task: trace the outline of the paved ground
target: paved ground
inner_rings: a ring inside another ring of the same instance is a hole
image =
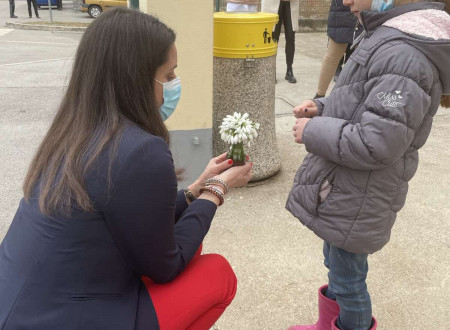
[[[284,42],[280,43],[278,59],[276,113],[277,138],[283,165],[279,174],[265,182],[233,191],[219,210],[204,244],[205,252],[218,252],[226,256],[234,268],[239,281],[238,293],[232,304],[215,326],[220,329],[240,330],[255,329],[286,329],[289,325],[300,322],[313,322],[317,316],[317,288],[327,280],[321,254],[322,243],[316,236],[304,227],[283,208],[295,172],[305,154],[304,147],[294,143],[290,133],[293,119],[290,113],[293,105],[314,95],[321,58],[327,45],[324,33],[297,34],[294,70],[299,83],[294,85],[284,81]],[[421,151],[419,170],[410,185],[410,191],[405,208],[400,213],[389,244],[380,252],[369,257],[370,269],[368,283],[372,298],[374,315],[378,318],[380,330],[403,329],[448,329],[450,322],[449,274],[450,268],[450,233],[449,172],[450,110],[439,110],[428,143]],[[0,160],[0,240],[4,237],[21,197],[21,184],[29,162],[53,115],[67,82],[75,50],[82,34],[2,29],[8,19],[8,1],[0,0]],[[65,11],[59,13],[68,20],[90,19],[65,7]],[[23,17],[27,6],[24,1],[18,0],[16,14]],[[40,15],[45,18],[44,9]]]

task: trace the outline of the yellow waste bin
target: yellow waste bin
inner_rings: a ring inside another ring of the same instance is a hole
[[[226,151],[230,148],[220,139],[219,128],[224,117],[235,112],[248,113],[252,121],[260,123],[257,140],[249,147],[245,145],[245,150],[254,164],[252,182],[265,179],[277,173],[281,166],[276,140],[275,121],[275,96],[277,44],[272,40],[272,31],[278,20],[278,15],[267,13],[233,13],[219,12],[214,14],[213,69],[214,73],[213,84],[213,151],[216,156]]]
[[[278,19],[278,15],[266,13],[249,13],[251,14],[218,12],[214,14],[214,56],[225,58],[261,58],[277,55],[277,45],[272,39],[272,30]]]

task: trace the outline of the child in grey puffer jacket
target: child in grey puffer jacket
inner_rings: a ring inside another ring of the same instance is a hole
[[[344,0],[363,25],[364,31],[356,43],[360,43],[343,70],[332,93],[326,98],[305,101],[294,109],[296,123],[293,127],[295,142],[304,143],[308,153],[295,176],[293,187],[285,207],[306,226],[324,240],[325,265],[329,270],[329,284],[319,289],[319,320],[315,325],[290,327],[292,329],[376,329],[376,321],[372,316],[370,296],[367,290],[366,279],[368,269],[367,256],[381,249],[388,241],[397,213],[404,206],[409,182],[415,173],[418,165],[418,151],[425,143],[443,95],[450,95],[450,16],[443,10],[445,5],[435,2],[414,2],[403,0]]]

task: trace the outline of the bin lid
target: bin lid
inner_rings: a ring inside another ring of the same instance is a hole
[[[257,58],[273,56],[277,53],[277,45],[272,38],[272,32],[274,27],[278,20],[278,15],[270,13],[234,13],[218,12],[214,14],[214,44],[213,51],[215,57],[236,58]]]

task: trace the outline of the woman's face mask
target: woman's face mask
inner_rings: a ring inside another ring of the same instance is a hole
[[[159,83],[163,86],[163,97],[164,101],[160,108],[160,114],[164,122],[171,116],[175,109],[177,105],[181,95],[181,81],[179,77],[178,77],[170,81],[163,83],[155,79]]]
[[[394,0],[373,0],[372,3],[371,7],[371,11],[373,11],[382,12],[390,9],[393,8],[394,2]]]

